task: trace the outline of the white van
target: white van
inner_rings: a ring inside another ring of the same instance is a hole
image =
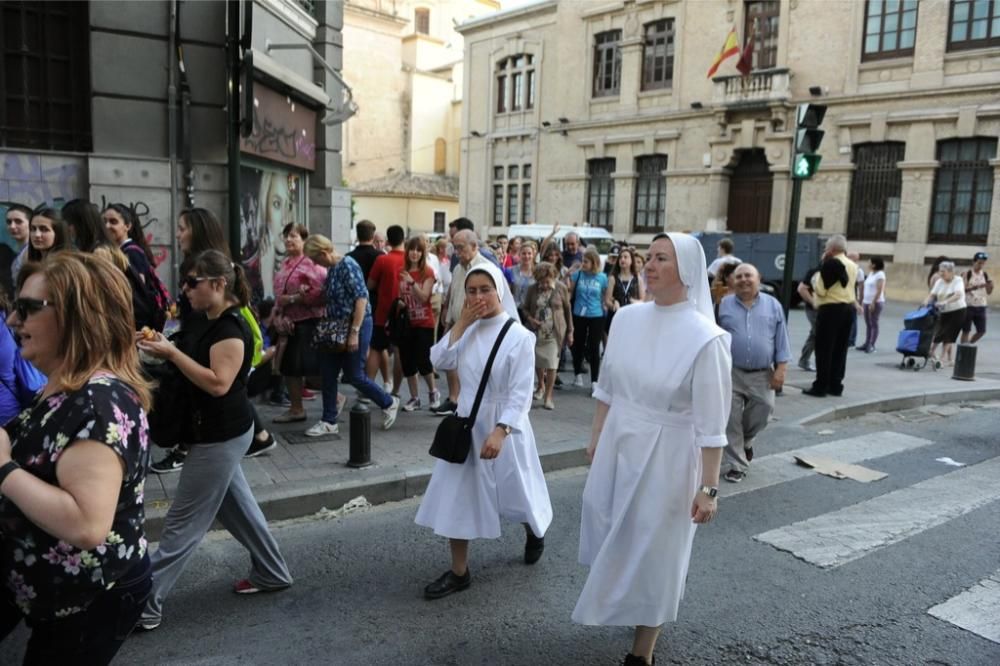
[[[563,250],[563,240],[567,234],[572,232],[578,235],[584,246],[596,248],[601,257],[603,263],[606,259],[611,247],[616,244],[612,235],[605,228],[586,226],[560,226],[554,237],[560,249]],[[504,231],[508,238],[519,237],[533,240],[538,244],[551,234],[553,226],[538,224],[516,224],[508,226]]]

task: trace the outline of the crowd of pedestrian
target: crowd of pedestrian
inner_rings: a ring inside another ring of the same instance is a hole
[[[243,266],[233,260],[221,222],[205,208],[185,209],[178,218],[179,289],[172,295],[158,276],[155,258],[132,207],[75,200],[61,208],[8,206],[8,234],[20,247],[0,256],[0,417],[0,541],[0,639],[24,618],[32,629],[28,661],[110,661],[127,634],[111,627],[158,628],[170,591],[216,519],[250,552],[251,568],[232,583],[237,594],[279,591],[293,585],[292,575],[239,464],[276,446],[251,396],[285,407],[272,421],[301,426],[306,437],[336,436],[347,399],[338,389],[343,381],[380,410],[382,429],[394,428],[401,410],[465,420],[471,446],[462,462],[438,460],[415,520],[449,541],[450,568],[424,588],[425,598],[437,599],[471,586],[470,541],[499,536],[501,518],[525,525],[524,562],[539,561],[553,514],[529,416],[533,408],[554,410],[560,370],[572,368],[573,385],[596,399],[580,535],[580,561],[590,569],[572,619],[583,624],[635,626],[633,645],[625,663],[649,664],[662,623],[677,619],[696,525],[713,520],[720,478],[736,484],[750,474],[755,442],[772,416],[792,358],[785,312],[762,287],[759,270],[735,256],[732,240],[723,238],[710,265],[697,238],[683,233],[658,234],[646,252],[618,242],[604,258],[572,232],[539,239],[478,236],[470,219],[459,218],[434,242],[392,224],[381,232],[367,219],[356,224],[357,246],[342,256],[330,239],[293,222],[283,227],[284,254],[267,299],[255,302]],[[864,271],[842,235],[832,235],[820,260],[797,286],[811,326],[797,365],[816,374],[806,396],[842,396],[850,348],[875,354],[887,291],[886,262],[872,255]],[[956,341],[976,343],[986,332],[986,305],[993,288],[981,251],[964,274],[944,256],[931,268],[925,305],[937,312],[931,357],[938,366],[951,362]],[[146,471],[181,473],[157,549],[147,552],[142,497]],[[309,402],[317,396],[322,407],[310,426]],[[169,450],[151,465],[151,442]]]

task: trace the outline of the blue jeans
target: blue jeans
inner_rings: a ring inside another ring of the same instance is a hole
[[[355,352],[320,352],[320,366],[322,377],[322,400],[323,406],[322,421],[334,425],[337,421],[337,404],[338,382],[341,371],[345,374],[345,381],[353,386],[362,394],[383,409],[392,405],[392,397],[377,384],[369,379],[365,371],[365,367],[373,326],[373,319],[369,316],[364,319],[359,334],[359,346]]]

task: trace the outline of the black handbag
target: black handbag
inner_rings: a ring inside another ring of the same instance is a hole
[[[433,442],[429,451],[430,455],[450,463],[463,464],[467,458],[472,446],[472,431],[486,387],[493,363],[503,339],[514,322],[514,318],[509,318],[498,335],[484,369],[473,406],[469,416],[463,417],[454,414],[446,416],[441,422],[436,430]]]

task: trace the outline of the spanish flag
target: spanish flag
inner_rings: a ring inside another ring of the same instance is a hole
[[[740,50],[735,25],[728,34],[723,46],[713,62],[707,74],[707,78],[712,78],[724,60],[740,53]]]

